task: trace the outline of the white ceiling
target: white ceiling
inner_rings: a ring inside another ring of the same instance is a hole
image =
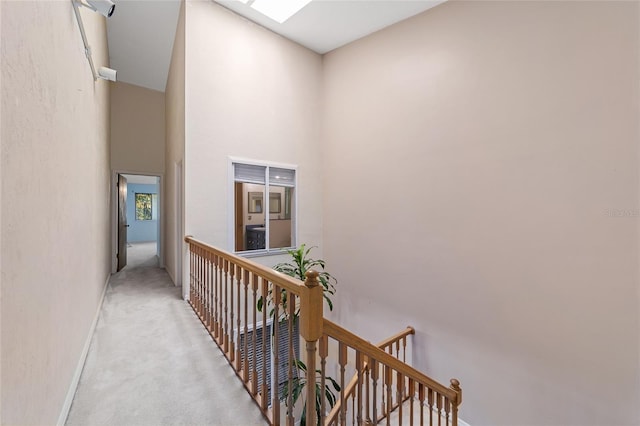
[[[446,0],[314,0],[284,23],[280,24],[261,14],[247,5],[235,0],[215,0],[220,4],[253,21],[318,53],[323,54],[407,18],[420,13]],[[180,0],[114,0],[116,4],[115,14],[108,19],[107,28],[110,57],[110,67],[118,70],[118,80],[140,86],[160,91],[165,89],[180,4]]]

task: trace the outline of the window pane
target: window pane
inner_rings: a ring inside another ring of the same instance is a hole
[[[291,208],[288,209],[289,215],[286,214],[286,202],[291,203],[291,196],[293,188],[270,185],[269,204],[269,248],[286,248],[292,246],[292,236],[293,222],[291,219]]]
[[[234,218],[234,228],[231,232],[234,240],[233,250],[237,252],[289,248],[295,245],[295,225],[296,221],[293,195],[296,175],[294,169],[258,165],[244,164],[233,162]]]
[[[251,165],[235,163],[234,166],[234,173],[235,181],[239,181],[252,183],[265,184],[265,175],[266,167],[260,166]]]
[[[269,182],[271,185],[286,186],[294,186],[295,180],[295,170],[277,168],[275,167],[269,167]]]
[[[266,215],[265,190],[265,185],[240,182],[235,182],[235,250],[239,251],[262,250],[266,248],[266,232],[265,219]]]
[[[136,216],[136,220],[152,220],[152,194],[144,193],[135,193]]]

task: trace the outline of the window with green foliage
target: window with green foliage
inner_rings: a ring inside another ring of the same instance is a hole
[[[136,193],[135,196],[136,220],[153,220],[152,214],[153,194],[147,193]]]

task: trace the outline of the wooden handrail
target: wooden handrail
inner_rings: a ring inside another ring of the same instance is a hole
[[[294,293],[299,296],[303,293],[304,282],[295,278],[289,276],[262,265],[256,263],[228,252],[211,246],[190,236],[186,236],[184,240],[187,243],[215,253],[229,260],[245,269],[257,274],[285,289]]]
[[[442,395],[457,405],[459,405],[461,392],[448,388],[425,375],[417,370],[363,339],[325,318],[323,322],[323,330],[325,334],[340,342],[345,342],[346,345],[357,350],[370,359],[374,359],[407,377],[425,385]],[[452,379],[452,385],[459,382],[455,379]]]
[[[415,335],[415,330],[412,326],[408,326],[406,329],[380,342],[376,346],[383,350],[393,344],[410,335]]]
[[[379,349],[384,350],[395,343],[410,335],[415,334],[415,329],[409,325],[407,328],[396,334],[382,341],[376,345]],[[353,394],[355,392],[358,381],[357,372],[345,388],[344,392],[345,400],[349,399]],[[340,402],[339,400],[327,416],[326,424],[331,424],[335,421],[340,409]],[[366,359],[363,364],[363,369],[366,370],[370,365]]]

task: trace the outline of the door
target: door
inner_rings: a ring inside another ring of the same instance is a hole
[[[118,188],[118,241],[117,264],[117,271],[121,270],[126,266],[127,256],[127,227],[128,229],[126,211],[127,187],[127,179],[119,173],[117,186]]]

